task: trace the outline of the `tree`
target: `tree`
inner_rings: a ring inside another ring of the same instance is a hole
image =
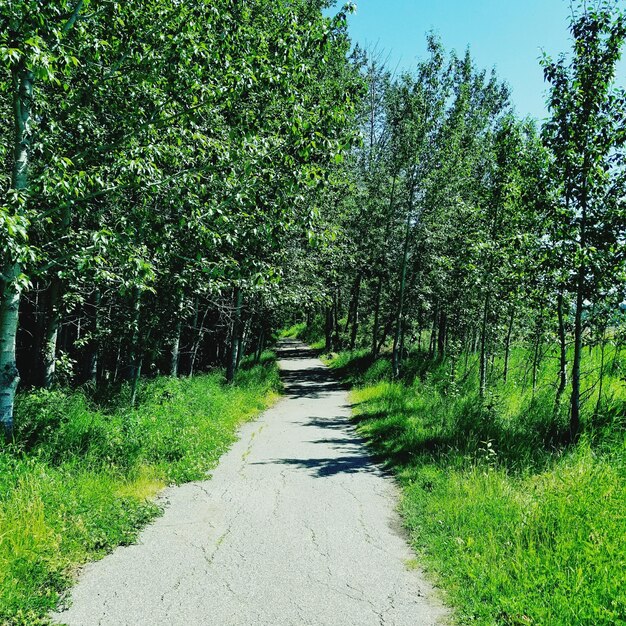
[[[603,286],[615,280],[623,265],[624,259],[622,238],[624,211],[623,182],[626,100],[623,92],[613,89],[616,63],[619,59],[626,35],[626,17],[610,3],[598,3],[592,7],[583,6],[572,22],[573,56],[568,64],[563,56],[555,62],[544,58],[544,74],[552,87],[549,101],[552,117],[545,129],[546,142],[553,152],[560,176],[562,200],[559,210],[563,225],[560,230],[566,266],[571,273],[570,287],[575,301],[573,332],[574,347],[570,412],[570,437],[575,440],[580,430],[581,363],[585,328],[584,312],[586,303],[601,304],[603,299]]]

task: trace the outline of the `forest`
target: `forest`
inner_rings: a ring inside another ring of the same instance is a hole
[[[448,52],[434,32],[427,35],[428,55],[410,72],[393,74],[381,54],[352,45],[347,32],[351,3],[329,18],[326,0],[173,1],[0,0],[0,386],[0,414],[5,442],[0,454],[0,621],[36,624],[68,585],[71,567],[134,537],[137,528],[157,513],[148,499],[167,482],[193,480],[205,473],[232,439],[240,418],[261,411],[281,389],[270,349],[280,333],[310,342],[354,389],[355,420],[375,451],[396,473],[404,492],[402,510],[414,544],[452,598],[462,624],[616,624],[626,620],[624,502],[626,495],[625,401],[626,93],[613,79],[626,37],[626,18],[614,2],[578,4],[570,24],[571,50],[541,61],[547,87],[549,117],[543,124],[517,116],[504,78],[477,66],[470,53]],[[58,507],[64,499],[97,516],[84,526]],[[213,404],[214,422],[209,428],[199,398]]]

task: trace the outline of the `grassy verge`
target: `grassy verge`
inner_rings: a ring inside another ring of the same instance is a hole
[[[567,421],[553,410],[553,370],[543,373],[534,391],[521,379],[526,361],[523,351],[513,356],[510,381],[493,386],[489,399],[481,404],[470,376],[471,362],[454,372],[449,362],[431,361],[416,354],[406,364],[404,381],[391,382],[388,359],[373,360],[363,351],[335,355],[331,362],[353,386],[354,415],[359,429],[379,457],[396,473],[403,490],[401,509],[415,549],[446,591],[460,624],[524,626],[530,625],[613,626],[626,623],[626,436],[621,365],[605,381],[608,397],[598,414],[593,398],[586,402],[585,433],[577,446],[564,448],[558,443]]]
[[[140,403],[136,409],[110,409],[106,412],[93,405],[82,393],[44,392],[22,394],[16,414],[17,444],[10,449],[0,452],[0,624],[45,624],[45,614],[55,606],[61,592],[70,585],[78,565],[102,556],[118,545],[133,542],[140,528],[160,512],[152,497],[165,485],[203,478],[235,439],[237,427],[268,406],[280,387],[277,371],[270,354],[265,354],[265,364],[240,371],[234,385],[228,387],[218,373],[186,379],[156,379],[143,388]]]
[[[279,334],[279,338],[291,338],[298,339],[306,343],[312,348],[316,350],[322,350],[325,345],[325,341],[323,337],[323,330],[320,325],[319,319],[316,319],[313,325],[309,326],[304,322],[297,323],[286,329],[282,330]]]

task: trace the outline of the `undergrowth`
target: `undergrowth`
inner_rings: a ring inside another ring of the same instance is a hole
[[[315,317],[310,326],[305,322],[296,323],[279,333],[279,338],[287,338],[298,339],[308,344],[312,348],[316,350],[323,350],[325,343],[323,336],[324,332],[319,318]]]
[[[625,397],[621,362],[612,363],[605,377],[602,401],[592,394],[598,388],[589,373],[584,381],[587,388],[583,435],[576,446],[563,445],[567,424],[566,411],[554,411],[555,363],[547,359],[538,374],[534,391],[528,373],[528,357],[521,348],[513,353],[507,382],[494,378],[489,395],[481,401],[476,392],[476,370],[470,358],[453,363],[415,354],[405,361],[402,381],[392,381],[388,356],[373,360],[366,350],[334,355],[330,362],[354,387],[352,397],[358,430],[369,442],[375,454],[398,476],[403,492],[401,510],[416,551],[443,588],[460,624],[523,626],[612,626],[626,623],[626,460]],[[596,355],[590,354],[586,363],[588,373]]]
[[[17,398],[15,443],[0,452],[0,624],[45,624],[47,612],[55,607],[61,593],[71,584],[77,566],[105,554],[115,547],[133,542],[140,528],[160,512],[153,496],[166,485],[204,478],[235,439],[237,426],[267,407],[281,386],[271,353],[265,353],[262,365],[243,364],[234,385],[226,385],[220,372],[186,379],[161,378],[144,384],[137,408],[101,408],[79,391],[41,391],[25,393]]]

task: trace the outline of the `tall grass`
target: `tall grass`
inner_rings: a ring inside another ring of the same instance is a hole
[[[568,426],[566,409],[554,410],[557,363],[551,355],[543,359],[533,390],[530,356],[520,347],[512,354],[508,381],[503,383],[500,363],[494,363],[489,394],[482,402],[477,393],[477,367],[472,357],[440,361],[416,354],[405,363],[403,381],[391,381],[388,359],[373,360],[365,351],[338,354],[331,362],[355,387],[352,396],[357,425],[376,453],[399,477],[403,493],[401,509],[415,549],[446,591],[459,622],[484,625],[626,625],[626,433],[624,417],[626,400],[620,355],[605,353],[605,375],[602,398],[598,398],[599,350],[585,356],[584,434],[576,446],[563,446]]]
[[[136,409],[120,408],[104,411],[79,392],[37,392],[20,395],[16,411],[16,444],[0,452],[0,623],[11,624],[45,623],[45,614],[55,606],[60,594],[71,582],[77,566],[105,554],[118,545],[133,542],[140,527],[160,512],[152,497],[165,485],[203,478],[234,440],[237,426],[267,407],[280,385],[275,365],[265,356],[265,365],[240,370],[234,385],[226,385],[221,374],[217,373],[186,379],[163,378],[148,383],[142,390],[140,403]]]

